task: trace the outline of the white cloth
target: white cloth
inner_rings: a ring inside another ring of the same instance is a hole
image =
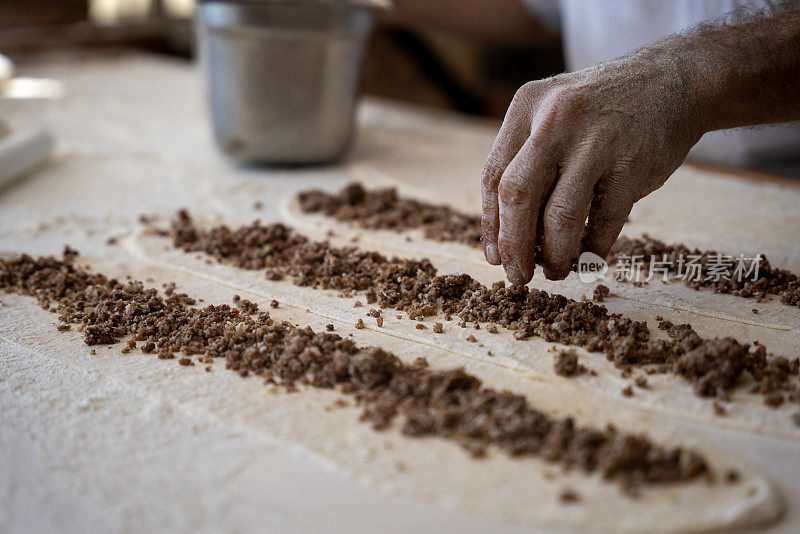
[[[690,29],[703,22],[723,20],[731,16],[732,12],[757,12],[770,9],[775,2],[762,0],[522,0],[532,13],[544,22],[554,24],[557,20],[561,29],[568,70],[578,70],[606,60],[621,56],[666,36]],[[800,162],[800,122],[780,125],[719,131],[706,134],[690,153],[693,157],[710,161],[741,166],[762,167],[774,167],[775,162]]]

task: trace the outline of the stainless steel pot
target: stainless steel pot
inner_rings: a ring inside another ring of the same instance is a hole
[[[368,0],[203,0],[198,5],[197,18],[201,58],[208,84],[214,134],[219,145],[226,153],[241,162],[275,164],[314,164],[334,161],[343,155],[351,142],[355,107],[359,90],[361,69],[367,38],[372,27],[374,11],[382,3]]]

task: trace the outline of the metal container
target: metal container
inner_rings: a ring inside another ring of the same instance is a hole
[[[355,107],[359,90],[361,69],[367,40],[373,23],[374,11],[382,3],[366,0],[204,0],[198,4],[197,17],[201,59],[208,85],[214,134],[221,149],[239,162],[290,165],[313,164],[335,161],[345,153],[352,139]]]

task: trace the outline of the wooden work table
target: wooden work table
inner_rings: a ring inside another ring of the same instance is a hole
[[[532,532],[524,528],[374,491],[322,466],[283,451],[279,440],[269,439],[191,408],[189,392],[144,393],[123,380],[107,358],[62,359],[37,356],[14,331],[0,303],[0,483],[0,531],[219,531],[223,530],[295,532],[324,529],[372,532],[388,521],[398,530],[434,532],[447,528],[461,532]],[[0,253],[59,254],[65,243],[112,263],[116,259],[106,240],[127,235],[143,213],[166,219],[180,207],[231,224],[279,220],[282,201],[309,186],[335,189],[354,179],[369,185],[402,184],[403,192],[477,213],[480,207],[479,173],[498,125],[366,98],[359,109],[358,140],[347,161],[335,166],[306,169],[241,168],[232,164],[214,147],[197,69],[187,63],[129,52],[49,54],[22,59],[20,74],[56,78],[65,84],[65,97],[53,102],[0,102],[0,112],[14,124],[44,121],[57,137],[56,153],[42,168],[0,191]],[[636,205],[626,231],[737,253],[765,252],[774,265],[800,272],[800,181],[684,165],[662,189]],[[760,466],[775,481],[788,504],[788,516],[765,532],[798,532],[800,517],[800,440],[770,438],[711,428],[706,438]],[[781,312],[790,328],[800,329],[800,310],[786,307]],[[153,360],[143,360],[131,368],[145,377]],[[45,326],[54,333],[54,315]],[[711,292],[697,298],[713,299]]]

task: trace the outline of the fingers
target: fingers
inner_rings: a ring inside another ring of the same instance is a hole
[[[536,228],[540,208],[556,176],[556,167],[554,153],[550,144],[544,141],[542,136],[531,135],[508,166],[503,174],[498,187],[499,224],[498,237],[498,251],[509,280],[514,285],[526,284],[531,280],[535,267]]]
[[[482,180],[482,234],[486,259],[493,264],[503,263],[508,279],[514,284],[527,284],[533,276],[538,229],[546,277],[557,280],[566,277],[581,250],[582,241],[592,250],[605,254],[616,238],[632,205],[631,196],[611,186],[617,182],[606,181],[607,187],[599,189],[597,198],[592,200],[601,176],[620,174],[604,164],[614,158],[611,152],[613,135],[606,123],[590,128],[581,128],[581,118],[586,116],[587,103],[581,93],[573,90],[547,90],[546,85],[531,85],[517,93],[485,165]],[[587,235],[586,219],[590,222]],[[564,169],[558,177],[558,167]]]
[[[618,237],[634,203],[632,196],[625,186],[623,180],[614,177],[605,178],[599,182],[590,209],[586,233],[583,242],[583,249],[594,253],[605,258]]]
[[[493,265],[499,265],[501,261],[497,244],[499,225],[498,186],[504,171],[524,142],[524,138],[520,141],[515,137],[505,140],[501,140],[501,136],[505,137],[501,131],[496,140],[495,145],[484,166],[481,184],[482,200],[482,208],[481,225],[484,248],[484,254],[488,262]]]
[[[542,217],[543,231],[542,252],[544,273],[547,278],[553,280],[563,279],[568,275],[580,252],[586,219],[589,213],[595,186],[603,171],[596,148],[583,150],[567,164],[561,173],[544,209]]]
[[[502,126],[499,132],[484,166],[481,183],[482,201],[482,209],[481,226],[485,257],[490,264],[499,265],[501,261],[498,246],[499,218],[498,189],[501,178],[507,167],[524,144],[530,133],[532,101],[528,94],[527,84],[521,88],[510,105]]]

